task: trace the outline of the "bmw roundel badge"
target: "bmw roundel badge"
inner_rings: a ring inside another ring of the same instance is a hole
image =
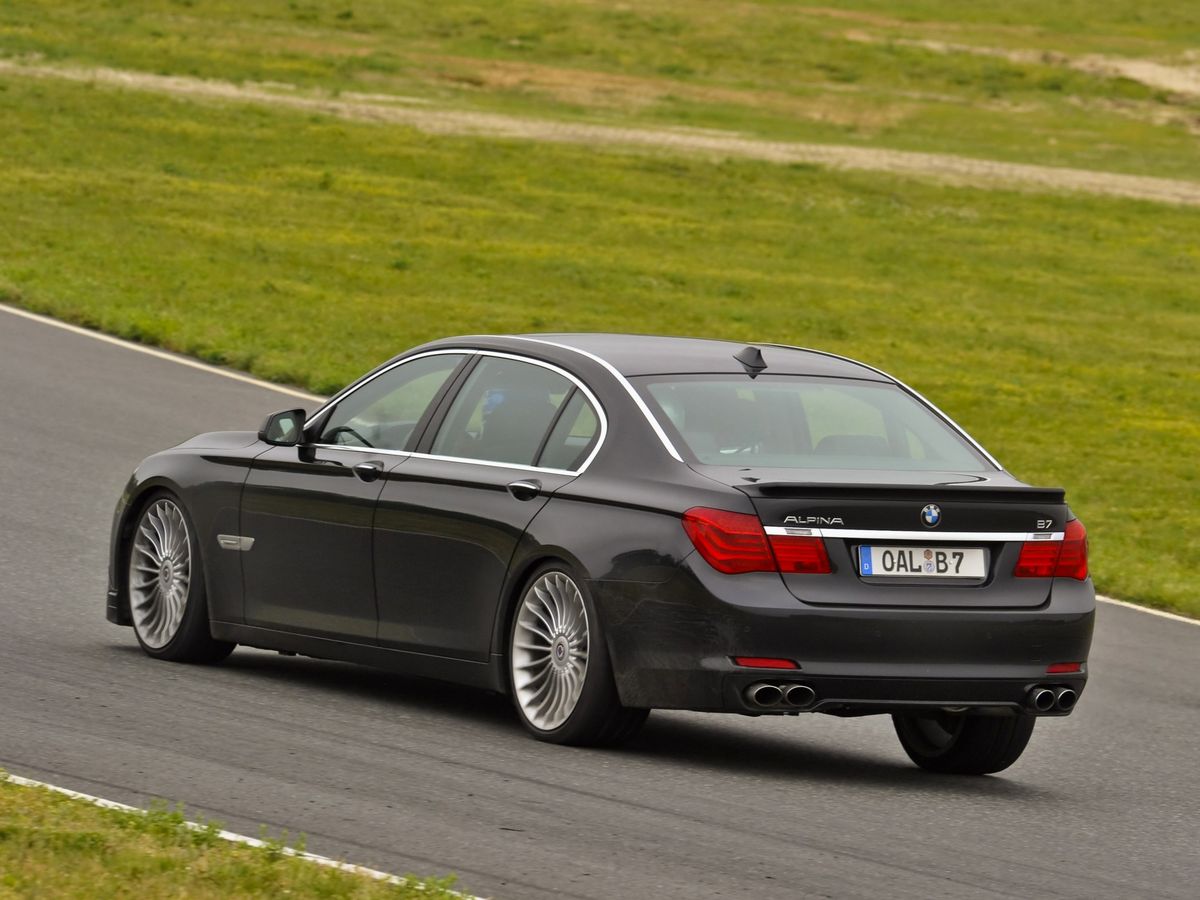
[[[922,523],[927,527],[935,527],[941,522],[941,510],[936,504],[929,504],[922,508],[920,516]]]

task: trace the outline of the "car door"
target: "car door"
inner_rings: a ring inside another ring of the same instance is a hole
[[[437,352],[406,360],[370,376],[331,403],[305,430],[312,440],[297,447],[274,447],[257,457],[242,493],[240,533],[251,542],[243,557],[246,624],[374,644],[378,625],[372,557],[372,530],[376,505],[387,471],[405,463],[405,451],[416,442],[432,410],[470,354],[463,352]]]
[[[407,463],[391,472],[379,501],[375,532],[375,561],[381,645],[477,661],[487,660],[500,596],[508,567],[521,535],[551,495],[585,467],[603,438],[602,412],[589,392],[569,374],[545,363],[482,352],[430,434]]]

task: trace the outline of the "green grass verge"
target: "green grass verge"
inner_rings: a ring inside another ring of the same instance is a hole
[[[40,54],[52,61],[415,96],[435,103],[565,118],[734,129],[769,137],[880,146],[1195,179],[1200,101],[1132,81],[1073,69],[1043,50],[1076,57],[1101,52],[1181,64],[1200,41],[1200,8],[1191,0],[1134,0],[980,3],[957,0],[902,0],[894,3],[846,2],[817,6],[762,0],[732,4],[719,0],[647,0],[623,5],[582,0],[438,0],[345,0],[339,3],[271,0],[142,0],[136,3],[98,3],[87,0],[29,0],[0,4],[0,54]],[[937,52],[913,40],[1034,53],[1018,58]]]
[[[228,842],[218,836],[219,826],[212,824],[200,830],[188,829],[180,812],[159,808],[146,813],[106,809],[44,789],[19,786],[4,780],[0,769],[0,897],[87,898],[211,898],[248,897],[331,898],[414,898],[444,900],[460,896],[449,890],[449,881],[420,881],[414,878],[399,886],[284,855],[282,841],[260,848]]]
[[[15,79],[0,83],[0,295],[29,308],[325,392],[415,342],[458,332],[628,330],[800,343],[847,354],[891,370],[942,405],[1022,479],[1067,487],[1070,501],[1090,529],[1097,585],[1116,595],[1200,616],[1193,575],[1200,565],[1200,487],[1194,466],[1200,419],[1198,211],[1137,202],[940,187],[889,178],[747,162],[709,162],[517,142],[435,138],[404,130],[248,107],[220,108],[136,93]]]

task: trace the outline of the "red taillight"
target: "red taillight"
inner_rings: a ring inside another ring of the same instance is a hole
[[[793,660],[781,658],[746,657],[733,657],[732,659],[735,664],[742,667],[774,669],[800,669],[799,665]]]
[[[1082,669],[1082,663],[1078,662],[1067,662],[1063,663],[1055,663],[1048,666],[1046,670],[1046,674],[1062,674],[1079,673]]]
[[[779,566],[780,571],[784,573],[825,574],[832,572],[823,538],[811,536],[770,535],[769,541]]]
[[[1088,552],[1086,531],[1081,521],[1073,518],[1066,525],[1064,539],[1062,543],[1062,550],[1055,573],[1056,577],[1064,577],[1083,581],[1088,577]]]
[[[1014,572],[1015,577],[1063,577],[1084,581],[1088,576],[1086,531],[1079,519],[1072,519],[1067,523],[1063,541],[1029,541],[1024,543]]]
[[[753,515],[708,508],[696,507],[683,514],[683,526],[693,544],[707,562],[720,572],[734,574],[762,571],[776,571],[776,563],[760,520]]]
[[[696,506],[683,514],[683,526],[695,547],[712,567],[726,574],[738,574],[758,571],[813,574],[829,573],[831,569],[824,542],[820,537],[780,535],[768,538],[759,519],[754,515]]]
[[[1014,571],[1015,577],[1053,577],[1060,554],[1060,542],[1048,541],[1040,542],[1025,542],[1022,547],[1018,561]]]

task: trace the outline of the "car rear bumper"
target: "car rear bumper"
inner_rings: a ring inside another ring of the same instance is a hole
[[[597,581],[589,583],[604,627],[621,702],[626,706],[757,713],[811,711],[850,715],[931,707],[1063,715],[1068,709],[1035,710],[1030,701],[1034,688],[1083,690],[1096,606],[1091,583],[1059,580],[1045,606],[1031,609],[850,607],[809,606],[791,597],[774,574],[720,575],[700,563],[696,570],[683,567],[675,578],[663,584]],[[763,707],[747,699],[747,690],[757,683],[808,685],[816,695],[810,704]],[[798,669],[754,669],[736,665],[732,658],[750,656],[794,660]],[[1047,675],[1048,665],[1067,662],[1084,663],[1079,674]]]

